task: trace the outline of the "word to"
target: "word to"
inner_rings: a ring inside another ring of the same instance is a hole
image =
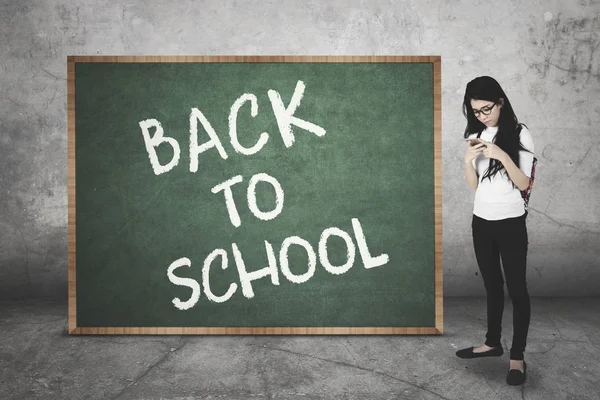
[[[247,191],[248,208],[256,218],[266,221],[273,219],[281,213],[283,208],[284,196],[283,188],[277,179],[265,173],[260,173],[252,176],[249,183]],[[237,175],[213,187],[210,191],[215,194],[224,190],[226,208],[231,222],[235,227],[240,227],[241,221],[235,203],[231,186],[244,180],[241,175]],[[262,211],[258,208],[256,198],[256,184],[261,181],[268,183],[274,188],[275,194],[275,208],[267,212]]]

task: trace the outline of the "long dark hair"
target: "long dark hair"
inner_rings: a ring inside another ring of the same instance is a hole
[[[498,122],[498,130],[493,142],[510,156],[513,162],[519,167],[519,150],[529,151],[522,146],[520,139],[520,134],[523,124],[519,123],[508,98],[499,84],[494,78],[487,76],[481,76],[474,79],[467,84],[464,97],[463,108],[463,114],[467,119],[467,125],[463,136],[467,138],[472,134],[481,132],[487,127],[475,117],[471,104],[471,100],[485,100],[502,104]],[[482,179],[488,178],[491,179],[495,174],[504,169],[504,167],[500,161],[494,159],[490,159],[488,167],[484,174]]]

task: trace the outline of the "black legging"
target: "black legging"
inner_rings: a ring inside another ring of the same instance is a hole
[[[527,289],[526,278],[526,261],[528,246],[528,240],[525,216],[494,221],[489,221],[473,215],[472,230],[474,247],[477,260],[487,293],[487,326],[486,345],[492,347],[500,346],[502,316],[504,307],[504,281],[500,265],[501,259],[509,295],[512,301],[513,309],[513,340],[510,352],[510,360],[523,360],[530,319],[530,301]]]

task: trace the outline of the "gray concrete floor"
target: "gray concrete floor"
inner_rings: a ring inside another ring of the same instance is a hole
[[[458,359],[454,354],[457,349],[481,343],[485,332],[485,298],[446,298],[444,303],[445,333],[441,336],[69,336],[66,331],[67,302],[40,300],[0,303],[0,399],[325,399],[598,399],[600,391],[600,298],[532,298],[532,319],[525,358],[528,364],[528,380],[522,387],[510,387],[504,382],[508,366],[508,351],[502,357],[471,360]],[[511,306],[507,303],[503,325],[505,334],[503,341],[506,351],[512,335]]]

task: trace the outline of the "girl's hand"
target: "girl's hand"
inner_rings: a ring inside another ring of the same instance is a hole
[[[467,147],[464,158],[465,163],[471,163],[473,159],[477,157],[480,153],[482,153],[485,146],[483,143],[478,144],[474,146],[471,146],[471,145],[467,143]]]
[[[483,150],[483,155],[488,158],[499,160],[501,162],[504,160],[507,155],[502,149],[493,143],[481,140],[481,142],[486,146]]]

